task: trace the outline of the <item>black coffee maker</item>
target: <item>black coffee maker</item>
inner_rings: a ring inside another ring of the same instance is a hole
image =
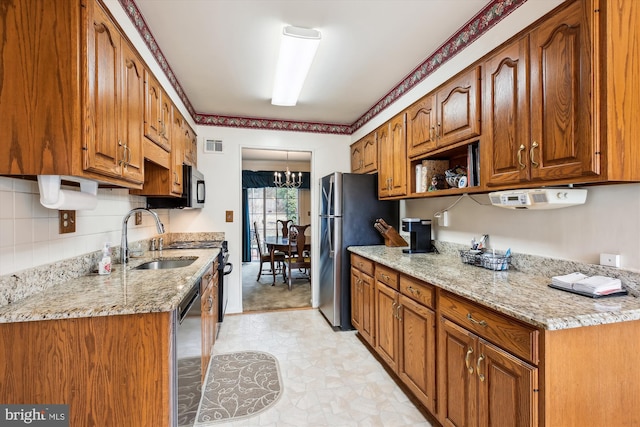
[[[409,249],[403,249],[403,253],[424,253],[431,252],[431,220],[425,220],[417,218],[402,218],[402,231],[410,233],[410,245]]]

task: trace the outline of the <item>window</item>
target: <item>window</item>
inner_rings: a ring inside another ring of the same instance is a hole
[[[276,221],[280,219],[285,220],[290,219],[297,225],[299,216],[298,189],[268,187],[266,188],[253,188],[247,189],[248,193],[248,205],[251,231],[253,236],[254,230],[254,222],[259,228],[259,232],[262,238],[273,237],[280,233],[277,229],[277,225]],[[253,237],[251,240],[251,253],[252,259],[257,258],[257,245]]]

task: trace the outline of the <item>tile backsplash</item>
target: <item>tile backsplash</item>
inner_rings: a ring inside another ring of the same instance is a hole
[[[132,208],[145,206],[146,197],[129,195],[128,189],[98,189],[98,205],[94,210],[76,211],[76,233],[59,234],[58,211],[45,208],[41,205],[37,181],[0,177],[0,276],[18,271],[100,250],[106,242],[111,242],[114,247],[120,245],[123,217]],[[142,214],[142,225],[135,225],[133,216],[128,222],[128,236],[130,241],[146,239],[156,235],[156,228],[150,215]],[[167,210],[158,210],[161,220],[169,232],[169,216]]]

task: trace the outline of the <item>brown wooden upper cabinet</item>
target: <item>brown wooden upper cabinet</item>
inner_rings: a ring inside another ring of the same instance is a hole
[[[350,148],[351,156],[351,173],[371,173],[377,171],[377,163],[378,152],[376,136],[375,132],[372,132],[358,141],[352,144]]]
[[[87,10],[88,16],[87,39],[87,77],[86,108],[87,120],[84,156],[84,170],[127,180],[136,183],[143,182],[142,122],[144,79],[144,67],[142,61],[119,33],[115,25],[99,4],[90,1]]]
[[[406,114],[403,112],[393,118],[388,122],[378,128],[376,132],[378,144],[379,159],[378,192],[380,198],[403,196],[407,194],[407,165],[406,142]]]
[[[583,21],[583,2],[576,3],[547,19],[528,34],[504,47],[485,62],[485,107],[488,137],[483,152],[487,172],[486,183],[491,187],[533,181],[558,181],[598,175],[599,169],[596,156],[598,142],[592,135],[592,93],[591,48],[588,27]]]
[[[481,99],[480,82],[480,67],[475,67],[453,79],[436,91],[436,120],[435,135],[438,148],[459,142],[480,135],[481,128],[480,123],[480,103]]]
[[[197,136],[185,120],[184,124],[185,128],[184,158],[184,162],[189,165],[196,167],[197,165]]]
[[[143,167],[141,152],[142,117],[143,93],[143,63],[101,4],[92,0],[82,2],[56,1],[43,2],[36,8],[31,0],[15,0],[5,12],[2,43],[3,57],[13,59],[3,62],[0,77],[0,115],[2,122],[0,133],[0,175],[67,175],[94,179],[129,188],[141,188]],[[38,40],[36,49],[25,40]]]
[[[407,113],[407,146],[408,156],[412,158],[437,149],[436,130],[437,121],[436,116],[436,98],[434,94],[429,94],[408,108]]]
[[[427,95],[407,109],[407,146],[408,156],[412,158],[480,135],[481,130],[480,111],[481,113],[480,67],[477,66],[450,80],[434,92]]]
[[[167,96],[157,80],[147,69],[145,72],[145,101],[144,124],[144,135],[166,151],[171,151],[171,132],[170,128],[172,104],[168,96]]]

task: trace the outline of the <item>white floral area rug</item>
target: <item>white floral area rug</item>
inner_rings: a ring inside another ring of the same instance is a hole
[[[251,351],[212,355],[204,386],[204,389],[195,422],[194,427],[203,427],[254,416],[264,411],[276,403],[282,393],[282,382],[277,359],[268,353]]]

